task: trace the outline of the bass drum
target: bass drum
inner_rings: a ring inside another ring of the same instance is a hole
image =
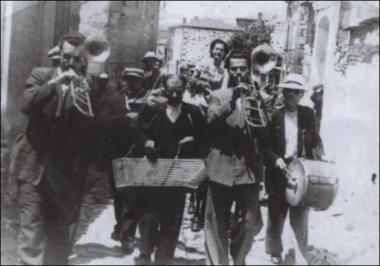
[[[335,165],[332,162],[294,158],[288,166],[288,171],[286,175],[289,182],[288,183],[285,194],[288,202],[291,206],[298,207],[308,207],[319,211],[328,209],[333,203],[337,193],[338,187],[338,180],[335,169]]]

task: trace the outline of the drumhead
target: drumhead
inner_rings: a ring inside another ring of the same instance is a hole
[[[330,207],[334,200],[338,189],[338,180],[335,168],[333,163],[323,161],[294,158],[288,166],[289,173],[287,174],[288,182],[285,194],[287,200],[290,205],[295,207],[302,206],[311,208],[315,210],[325,210]]]
[[[291,174],[287,174],[287,178],[293,182],[288,182],[288,183],[285,194],[286,198],[288,202],[291,206],[299,206],[302,201],[307,190],[307,184],[305,168],[301,160],[297,158],[294,158],[290,164],[288,165],[288,169],[290,173]]]

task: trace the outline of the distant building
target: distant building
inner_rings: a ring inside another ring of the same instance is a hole
[[[247,18],[236,18],[236,22],[238,26],[239,27],[245,29],[243,30],[248,30],[249,26],[254,22],[258,20],[257,19]]]
[[[107,26],[107,36],[110,42],[112,51],[109,59],[107,63],[108,70],[112,76],[119,77],[122,71],[126,65],[132,66],[143,67],[142,59],[146,51],[155,51],[157,43],[159,14],[160,12],[160,1],[107,1],[109,4]],[[98,5],[98,1],[90,1],[87,3],[94,5]],[[89,12],[91,12],[92,8],[88,8]]]
[[[286,38],[285,47],[284,51],[286,52],[285,60],[285,64],[287,67],[287,71],[303,74],[304,49],[306,44],[310,43],[310,34],[312,31],[312,23],[313,11],[311,8],[311,3],[307,1],[285,1],[288,3],[287,12],[287,19],[286,23],[287,31]]]
[[[327,66],[331,67],[335,63],[341,66],[347,62],[334,62],[336,53],[341,53],[344,60],[353,61],[378,53],[379,35],[379,8],[369,4],[364,1],[341,1],[337,2],[329,1],[286,1],[288,5],[287,12],[287,33],[285,49],[286,53],[284,59],[287,66],[287,71],[297,72],[303,74],[308,80],[312,79],[316,80],[323,81],[327,72],[330,70]]]
[[[169,69],[168,68],[169,73],[177,72],[178,66],[182,63],[195,64],[210,56],[209,49],[210,44],[213,40],[219,38],[227,42],[233,34],[238,31],[243,30],[236,26],[226,24],[222,21],[211,19],[200,19],[197,16],[188,23],[184,17],[182,24],[170,27],[169,26],[170,38],[168,51]]]
[[[166,63],[168,61],[169,51],[168,53],[170,38],[170,32],[168,29],[164,28],[159,30],[158,38],[157,43],[157,47],[156,51],[158,56]]]
[[[286,39],[286,32],[287,28],[285,19],[275,19],[273,20],[268,22],[268,25],[271,29],[271,45],[277,52],[281,54],[283,53],[285,49]]]
[[[375,45],[378,44],[379,38],[379,17],[371,17],[369,18],[364,19],[355,25],[353,25],[347,26],[344,30],[349,32],[349,43],[350,45],[359,44],[371,44]]]

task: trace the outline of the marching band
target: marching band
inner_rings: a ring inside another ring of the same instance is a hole
[[[26,82],[25,90],[19,102],[21,111],[29,117],[28,125],[17,141],[17,152],[12,165],[14,175],[18,177],[20,218],[20,229],[18,237],[18,261],[24,265],[66,265],[72,249],[86,182],[86,173],[91,162],[96,161],[99,170],[107,175],[112,193],[116,223],[111,238],[121,242],[123,252],[130,254],[134,251],[136,230],[140,232],[139,255],[134,262],[141,265],[174,265],[174,254],[184,213],[187,192],[192,195],[190,211],[193,215],[193,231],[204,230],[206,264],[211,265],[228,265],[230,255],[235,265],[244,265],[246,257],[263,225],[259,195],[264,183],[268,199],[268,216],[266,236],[266,251],[275,265],[283,262],[281,236],[287,213],[303,256],[307,255],[308,235],[308,213],[311,206],[305,200],[296,206],[291,205],[286,192],[304,193],[299,174],[292,172],[293,158],[305,159],[323,163],[323,147],[319,132],[322,110],[319,90],[312,98],[316,103],[316,111],[298,104],[306,89],[305,82],[300,74],[288,73],[281,84],[260,84],[257,77],[273,69],[276,57],[268,44],[264,44],[253,51],[248,51],[240,47],[229,47],[226,42],[216,38],[210,45],[210,58],[194,66],[182,65],[180,73],[164,75],[160,69],[162,61],[154,52],[148,51],[143,58],[144,69],[126,65],[118,83],[109,79],[106,73],[89,73],[88,68],[92,61],[105,63],[111,49],[106,39],[86,39],[80,32],[64,36],[51,54],[55,56],[54,67],[34,68]],[[318,187],[315,191],[335,197],[337,182],[326,178],[317,181],[333,187],[329,192]],[[126,160],[124,165],[115,162],[121,159]]]

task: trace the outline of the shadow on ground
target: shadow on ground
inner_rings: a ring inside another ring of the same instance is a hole
[[[88,264],[95,260],[104,258],[109,257],[118,258],[122,258],[126,256],[121,249],[121,247],[119,246],[108,247],[100,244],[92,243],[87,243],[89,244],[77,245],[75,246],[74,251],[75,257],[70,260],[70,265]],[[174,261],[174,265],[205,265],[205,259],[191,259],[180,257],[176,257]],[[189,253],[193,253],[204,254],[190,247],[185,247],[183,244],[179,243],[177,247]],[[140,241],[138,238],[135,244],[135,249],[137,249]]]
[[[89,244],[77,245],[74,249],[74,253],[76,257],[70,260],[70,265],[87,264],[94,260],[95,259],[99,259],[107,257],[112,257],[121,258],[125,256],[122,251],[120,247],[121,246],[108,247],[100,244],[90,243]]]

